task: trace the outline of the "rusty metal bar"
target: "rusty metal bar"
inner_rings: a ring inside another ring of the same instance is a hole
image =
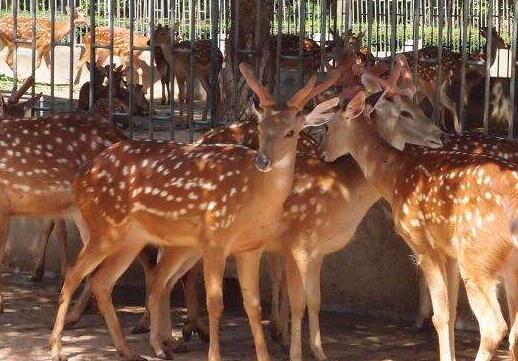
[[[299,83],[299,87],[302,87],[304,83],[304,69],[303,65],[304,61],[304,51],[303,47],[305,35],[305,31],[306,9],[306,3],[302,0],[300,4],[299,28],[299,32],[298,61]],[[282,56],[279,52],[276,56]]]
[[[113,118],[113,112],[114,108],[113,99],[114,96],[113,91],[114,86],[113,81],[113,67],[114,61],[113,57],[114,33],[113,5],[114,0],[109,0],[108,8],[108,12],[109,18],[108,18],[110,34],[109,57],[109,83],[110,85],[108,89],[109,98],[108,102],[109,108],[110,120],[113,124],[114,119]]]
[[[445,0],[438,0],[438,37],[437,45],[438,49],[437,70],[437,80],[436,87],[437,91],[436,104],[440,104],[440,97],[441,87],[443,79],[442,75],[443,53],[443,42],[444,14],[444,10]],[[443,114],[442,110],[443,108],[441,105],[441,111],[438,112],[438,117],[433,117],[438,121],[442,120]],[[435,108],[434,113],[437,114],[436,110]]]
[[[150,13],[149,20],[150,48],[149,46],[150,56],[150,85],[151,83],[150,92],[149,111],[150,115],[149,124],[149,139],[154,140],[154,83],[155,77],[154,54],[154,49],[155,43],[152,34],[154,33],[155,25],[155,4],[154,0],[149,0]]]
[[[211,8],[210,6],[211,15],[210,19],[211,23],[211,56],[210,63],[211,67],[210,72],[211,76],[210,89],[211,122],[210,123],[211,127],[215,127],[219,121],[218,116],[218,112],[220,105],[218,101],[220,98],[218,82],[219,82],[217,68],[216,69],[217,57],[219,50],[218,46],[219,40],[219,4],[218,0],[211,0]],[[257,8],[260,9],[261,0],[257,0]],[[259,23],[259,17],[257,17],[257,23]],[[206,97],[210,97],[208,93]]]
[[[172,55],[173,59],[172,64],[169,64],[170,68],[170,110],[170,139],[175,139],[176,121],[175,113],[174,96],[174,82],[175,78],[174,74],[175,70],[174,63],[174,57],[173,48],[169,49]],[[173,7],[171,10],[173,27],[174,26],[176,19],[174,18],[175,14],[176,5],[174,1],[171,1]],[[176,40],[174,32],[171,32],[170,36],[170,40],[171,44],[174,44]]]

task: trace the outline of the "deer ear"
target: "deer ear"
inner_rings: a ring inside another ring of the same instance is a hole
[[[70,7],[67,5],[65,8],[66,13],[69,14],[70,14]]]
[[[350,120],[354,119],[358,117],[362,114],[365,109],[366,105],[365,101],[366,99],[366,95],[364,91],[359,91],[354,97],[348,104],[346,108],[345,114],[345,118],[346,120]]]
[[[335,112],[330,112],[331,109],[336,107],[339,103],[339,99],[340,98],[336,97],[329,100],[323,102],[319,104],[308,114],[304,118],[304,122],[303,127],[314,127],[322,125],[330,121],[335,114]]]

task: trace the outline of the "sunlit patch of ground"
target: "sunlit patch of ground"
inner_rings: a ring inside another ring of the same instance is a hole
[[[328,312],[322,314],[323,337],[324,347],[331,360],[386,361],[390,360],[419,361],[430,361],[438,359],[436,336],[432,330],[415,334],[410,327],[404,325]],[[33,360],[48,360],[47,341],[56,311],[56,304],[59,281],[46,279],[43,283],[31,283],[26,275],[14,274],[6,274],[2,280],[5,285],[6,305],[5,313],[0,316],[0,360],[18,361]],[[118,357],[113,347],[102,317],[94,312],[89,312],[77,325],[74,329],[65,331],[63,346],[71,360],[116,360]],[[255,360],[253,342],[245,315],[239,310],[227,310],[224,315],[221,327],[221,343],[223,359],[227,361],[234,360],[244,361]],[[150,360],[155,360],[148,345],[148,335],[129,335],[129,331],[140,316],[143,309],[140,305],[142,297],[141,291],[127,287],[121,287],[116,290],[114,298],[119,310],[118,314],[131,345],[142,355]],[[457,360],[461,361],[474,359],[478,342],[478,334],[467,331],[457,331]],[[207,345],[195,338],[190,344],[191,353],[175,356],[176,361],[199,361],[206,360]],[[180,308],[173,312],[175,327],[174,335],[180,337],[179,327],[186,313]],[[283,354],[277,345],[270,343],[269,348],[273,360],[283,360]],[[507,360],[503,344],[495,360]],[[305,359],[310,359],[310,353],[305,339]],[[264,321],[265,331],[268,332],[268,322]]]

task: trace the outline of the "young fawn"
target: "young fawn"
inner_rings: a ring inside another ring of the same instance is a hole
[[[507,331],[507,326],[502,316],[497,297],[498,278],[502,276],[511,295],[509,301],[511,321],[510,350],[515,361],[518,346],[516,338],[518,302],[515,296],[518,285],[516,261],[518,243],[517,224],[517,201],[514,195],[518,178],[518,168],[509,162],[486,153],[472,154],[447,150],[427,150],[419,154],[410,154],[396,150],[385,142],[375,131],[371,120],[365,113],[365,93],[361,92],[348,104],[345,119],[329,123],[323,156],[328,162],[348,152],[355,158],[365,175],[391,205],[397,230],[415,253],[429,287],[432,299],[434,325],[438,335],[441,361],[451,361],[455,359],[454,344],[454,324],[459,273],[464,281],[471,307],[479,322],[481,339],[476,361],[489,360]]]

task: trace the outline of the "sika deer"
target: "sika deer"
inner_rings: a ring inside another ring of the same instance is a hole
[[[311,98],[331,86],[337,78],[337,73],[318,86],[314,77],[283,106],[278,105],[245,64],[240,64],[241,72],[252,89],[258,94],[263,112],[261,118],[260,150],[256,152],[241,146],[225,145],[192,145],[130,141],[120,142],[101,154],[82,171],[74,185],[77,199],[83,218],[89,229],[89,237],[75,264],[66,275],[55,325],[50,340],[52,356],[56,361],[64,359],[61,349],[61,335],[66,313],[73,293],[82,279],[97,268],[90,278],[90,283],[118,351],[126,360],[140,359],[125,341],[110,298],[111,291],[116,280],[148,242],[165,248],[150,290],[149,307],[151,318],[150,340],[154,351],[159,357],[168,357],[169,351],[164,344],[170,337],[170,327],[163,330],[159,321],[163,312],[163,291],[171,276],[175,280],[188,270],[199,258],[203,258],[210,334],[209,361],[220,361],[218,329],[223,306],[221,288],[226,257],[231,253],[236,257],[245,308],[249,318],[259,361],[269,360],[260,319],[260,309],[258,283],[258,268],[264,242],[279,232],[279,227],[272,227],[282,214],[282,206],[292,187],[298,133],[305,127],[325,123],[329,117],[325,112],[336,105],[336,100],[328,101],[306,117],[297,115]],[[251,236],[261,233],[261,241]]]
[[[23,216],[39,218],[74,216],[74,204],[71,183],[78,169],[100,151],[109,145],[124,138],[120,132],[100,118],[78,114],[67,114],[28,119],[11,119],[0,121],[0,146],[2,153],[0,160],[0,264],[3,257],[7,234],[9,216]],[[0,295],[0,308],[2,303]]]
[[[130,48],[130,30],[118,27],[114,27],[113,40],[113,52],[114,56],[118,56],[124,68],[128,68],[130,61],[129,57],[131,53]],[[76,76],[73,84],[79,84],[82,69],[85,64],[90,61],[91,45],[91,29],[82,39],[82,43],[83,49],[79,60],[76,66]],[[97,45],[110,46],[110,28],[106,26],[95,28],[95,41]],[[96,67],[103,66],[110,55],[109,51],[105,49],[98,49],[96,52]],[[134,47],[146,47],[149,38],[134,32]],[[138,71],[142,66],[142,60],[140,60],[141,50],[133,50],[134,69]]]
[[[515,195],[518,177],[518,168],[510,163],[485,152],[477,155],[447,150],[429,150],[416,155],[410,155],[396,150],[383,141],[373,128],[372,120],[365,113],[365,94],[361,91],[348,106],[344,120],[330,123],[323,157],[329,161],[349,152],[357,160],[365,175],[391,205],[397,230],[416,254],[431,292],[434,312],[433,320],[439,339],[440,361],[455,360],[453,323],[456,311],[456,294],[452,289],[457,289],[459,268],[466,287],[469,301],[480,325],[481,340],[476,361],[489,360],[507,331],[507,326],[502,316],[497,297],[498,276],[502,275],[513,296],[518,288],[516,261],[517,251],[516,217],[518,205]],[[509,300],[511,320],[510,350],[515,360],[518,346],[516,338],[518,305],[514,296]]]
[[[191,46],[191,41],[171,42],[171,32],[176,35],[179,24],[178,22],[171,30],[167,25],[158,24],[153,35],[155,45],[160,47],[163,54],[168,65],[173,69],[178,85],[179,92],[178,96],[180,119],[182,119],[183,113],[183,109],[186,104],[187,98],[191,94],[186,94],[186,90],[191,74],[190,70],[191,58],[190,52]],[[219,81],[210,86],[213,71],[218,76],[221,69],[223,61],[223,55],[219,49],[212,49],[211,40],[195,40],[192,45],[194,70],[192,75],[193,79],[199,80],[207,95],[206,102],[202,119],[206,121],[210,104],[210,100],[213,95],[216,99],[217,109],[220,109],[220,100]],[[212,69],[211,62],[211,49],[215,58],[215,69]]]
[[[310,326],[310,346],[317,361],[327,359],[322,348],[319,323],[320,299],[320,267],[325,256],[342,249],[350,242],[358,225],[367,211],[381,196],[365,178],[355,162],[349,158],[339,160],[332,164],[326,164],[314,156],[319,147],[310,138],[301,136],[298,146],[299,155],[295,168],[294,186],[284,206],[282,221],[286,228],[276,240],[267,244],[265,250],[282,254],[286,262],[286,271],[292,309],[292,334],[290,357],[291,361],[302,360],[301,335],[301,324],[307,303]],[[392,99],[384,98],[378,102],[373,113],[375,126],[385,139],[395,146],[402,149],[406,143],[420,144],[432,147],[440,146],[439,136],[441,132],[424,114],[421,109],[405,96],[396,95]],[[236,143],[257,148],[257,124],[248,122],[214,130],[201,138],[199,142],[203,144],[218,143]],[[279,325],[279,319],[287,320],[287,316],[279,315],[278,294],[274,294],[274,310],[273,331],[275,335],[278,330],[285,330],[286,325]],[[272,289],[283,289],[279,285],[274,284]],[[277,266],[276,275],[281,273]]]
[[[36,41],[36,69],[40,67],[42,59],[44,57],[48,67],[50,63],[51,38],[52,24],[50,20],[44,19],[36,19],[36,34],[34,34]],[[8,50],[6,58],[6,62],[10,68],[14,71],[13,54],[14,49],[13,32],[13,15],[8,15],[0,19],[0,50],[7,46]],[[19,16],[17,20],[17,37],[22,40],[31,41],[33,36],[32,31],[32,18],[28,17]],[[54,22],[54,41],[59,42],[70,33],[71,29],[70,24],[70,19]],[[72,17],[75,26],[88,24],[88,20],[81,8],[75,8]],[[32,43],[20,43],[18,47],[27,47],[32,48]],[[70,9],[67,5],[66,9],[69,14]]]
[[[95,81],[94,86],[94,98],[96,102],[99,99],[104,98],[108,96],[108,88],[104,84],[107,75],[106,68],[97,66],[92,69],[91,65],[87,61],[86,65],[89,71],[95,71],[94,77]],[[89,111],[90,91],[90,82],[88,81],[82,85],[79,93],[78,106],[80,110]]]
[[[162,88],[161,102],[163,105],[170,104],[171,99],[170,90],[170,67],[166,60],[166,59],[162,52],[162,47],[155,45],[153,50],[154,54],[154,58],[158,72],[159,72]],[[150,40],[148,40],[147,45],[150,46]]]

